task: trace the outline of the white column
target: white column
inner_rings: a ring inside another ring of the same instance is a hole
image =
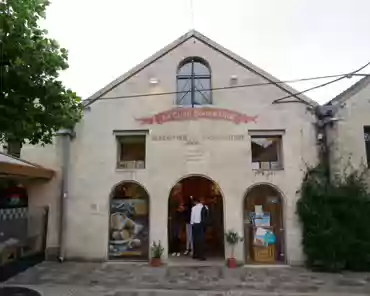
[[[233,190],[228,193],[228,191],[224,191],[225,196],[224,197],[224,222],[225,234],[229,230],[233,230],[239,233],[239,235],[244,236],[243,221],[243,212],[242,203],[241,199],[239,195],[233,194]],[[242,242],[235,247],[235,258],[239,261],[244,261],[245,256],[244,255],[244,243]],[[230,256],[231,252],[230,248],[225,241],[225,258],[228,258]]]
[[[150,197],[150,232],[149,239],[150,247],[153,241],[160,241],[165,250],[162,258],[165,260],[168,258],[168,237],[167,233],[168,211],[168,197],[166,194],[162,194],[158,191],[156,189]]]

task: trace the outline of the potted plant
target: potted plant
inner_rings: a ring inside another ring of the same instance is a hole
[[[235,258],[234,255],[235,247],[238,243],[243,241],[243,237],[240,236],[236,231],[230,230],[225,234],[225,238],[227,243],[230,247],[231,249],[231,255],[227,260],[227,266],[230,268],[235,268],[237,267],[237,263]]]
[[[151,266],[156,267],[161,266],[162,264],[161,256],[163,255],[164,249],[162,246],[160,240],[158,243],[154,241],[152,244],[151,249],[151,255],[152,253],[151,262]]]

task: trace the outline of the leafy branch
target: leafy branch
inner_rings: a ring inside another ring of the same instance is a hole
[[[72,90],[65,88],[59,79],[59,72],[68,69],[68,57],[67,50],[60,47],[57,41],[47,37],[47,31],[40,28],[38,22],[45,17],[45,11],[50,2],[43,0],[5,0],[0,2],[0,101],[0,142],[17,141],[23,143],[27,140],[32,144],[44,144],[51,143],[56,131],[62,128],[72,128],[82,118],[82,104],[80,99]]]

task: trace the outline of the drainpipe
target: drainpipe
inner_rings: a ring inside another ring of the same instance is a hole
[[[323,105],[325,106],[320,106],[316,109],[317,123],[318,135],[318,139],[320,143],[320,160],[325,166],[327,170],[327,176],[331,181],[331,164],[330,159],[331,153],[330,149],[331,143],[329,143],[328,130],[329,128],[333,127],[333,123],[338,120],[334,115],[335,115],[339,107],[331,105]]]
[[[69,175],[70,151],[70,146],[71,140],[75,135],[73,131],[69,129],[62,129],[57,132],[57,135],[61,137],[62,153],[62,168],[61,183],[60,208],[59,234],[59,251],[58,258],[59,262],[63,262],[65,259],[65,250],[66,232],[67,224],[66,226],[67,216],[68,187]]]

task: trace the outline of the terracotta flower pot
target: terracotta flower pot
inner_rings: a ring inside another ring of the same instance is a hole
[[[237,262],[235,258],[228,258],[227,261],[227,266],[230,268],[236,268],[237,266]]]
[[[162,262],[160,258],[152,258],[150,262],[150,265],[153,267],[158,267],[162,265]]]

